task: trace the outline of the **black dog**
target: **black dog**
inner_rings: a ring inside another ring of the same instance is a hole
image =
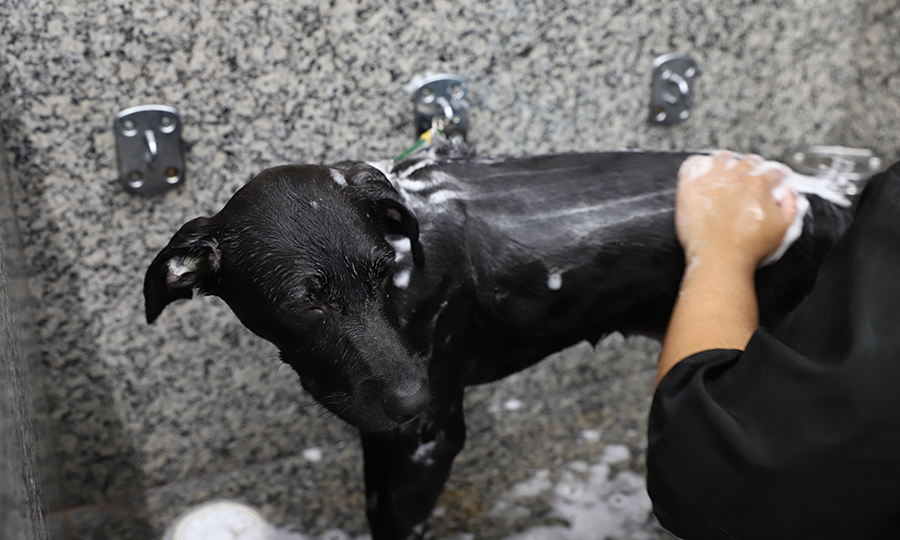
[[[374,540],[419,538],[466,436],[462,404],[464,387],[500,379],[582,339],[594,342],[612,331],[662,336],[674,303],[683,270],[683,254],[674,233],[673,202],[677,170],[689,154],[622,152],[484,160],[469,156],[464,147],[443,142],[424,155],[395,164],[386,173],[365,163],[289,166],[265,170],[239,191],[216,216],[187,222],[154,260],[144,281],[147,317],[151,323],[170,301],[191,297],[193,289],[222,298],[249,329],[275,344],[311,394],[333,413],[362,430],[368,514]],[[803,234],[780,261],[757,272],[762,324],[772,326],[809,292],[821,259],[849,222],[850,212],[813,195]]]

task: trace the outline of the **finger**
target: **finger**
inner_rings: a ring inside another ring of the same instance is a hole
[[[794,219],[798,209],[797,202],[797,193],[792,189],[787,189],[779,205],[780,210],[786,222],[790,222]]]
[[[731,161],[733,157],[731,152],[726,150],[718,150],[712,153],[712,157],[715,165],[724,165]]]
[[[733,169],[735,173],[742,174],[749,174],[759,167],[764,161],[760,156],[753,154],[749,155],[746,155],[735,164]]]
[[[692,181],[702,176],[710,171],[713,166],[713,160],[708,156],[698,155],[694,155],[685,160],[679,170],[678,179],[679,183]]]
[[[739,177],[741,182],[742,188],[749,193],[753,193],[759,200],[764,201],[768,204],[777,205],[780,197],[778,185],[772,186],[767,178],[760,176],[743,175]]]
[[[762,176],[770,187],[770,188],[774,188],[782,184],[783,180],[787,177],[787,173],[782,169],[778,167],[764,169],[760,176]]]

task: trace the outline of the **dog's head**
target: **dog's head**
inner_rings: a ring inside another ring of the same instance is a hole
[[[152,262],[145,277],[144,289],[147,320],[152,323],[171,301],[192,297],[194,290],[222,298],[247,328],[278,346],[283,360],[297,371],[305,388],[334,414],[364,430],[389,430],[424,411],[431,399],[423,360],[408,350],[385,311],[396,256],[385,236],[401,235],[409,238],[415,263],[423,264],[416,219],[382,173],[366,164],[345,164],[338,169],[312,165],[278,167],[264,171],[239,190],[216,216],[196,218],[183,226]]]

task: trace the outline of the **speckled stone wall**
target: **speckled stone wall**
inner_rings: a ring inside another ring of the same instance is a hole
[[[72,538],[156,538],[183,508],[214,497],[235,497],[259,506],[271,521],[317,534],[337,526],[352,535],[365,532],[359,454],[354,432],[313,404],[290,371],[279,366],[275,349],[244,330],[220,301],[206,298],[173,306],[151,327],[143,321],[140,281],[151,258],[184,221],[217,211],[238,187],[264,167],[290,163],[394,156],[412,143],[412,107],[402,87],[417,73],[448,71],[469,77],[471,105],[469,140],[485,155],[626,148],[671,149],[725,147],[775,158],[812,143],[868,146],[890,161],[898,156],[900,10],[892,0],[655,1],[645,0],[358,2],[114,0],[100,2],[7,0],[0,4],[0,122],[17,174],[13,197],[38,310],[38,329],[64,497],[49,517]],[[495,538],[559,519],[546,488],[529,499],[508,499],[509,487],[547,471],[549,485],[564,478],[561,466],[597,463],[605,448],[627,448],[629,457],[613,465],[640,475],[655,343],[615,338],[596,348],[577,348],[541,367],[470,394],[471,435],[434,522],[437,531]],[[183,114],[189,172],[184,187],[155,198],[128,194],[117,185],[112,117],[126,107],[150,103],[173,105]],[[701,68],[695,111],[688,123],[666,129],[646,124],[652,59],[667,52],[691,53]],[[615,536],[656,538],[659,533],[645,514]]]
[[[47,501],[55,501],[53,488],[55,468],[47,458],[46,410],[41,405],[42,390],[41,381],[35,369],[39,360],[35,354],[27,290],[25,269],[18,230],[10,201],[11,181],[5,146],[0,136],[0,480],[0,539],[43,540],[50,538],[45,518]]]

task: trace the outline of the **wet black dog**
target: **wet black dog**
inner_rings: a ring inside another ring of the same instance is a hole
[[[236,193],[217,215],[187,222],[152,263],[145,279],[146,314],[151,323],[170,301],[191,297],[193,289],[222,298],[249,329],[275,344],[311,394],[332,412],[361,430],[365,461],[367,512],[375,540],[419,537],[466,436],[462,404],[464,387],[502,378],[582,339],[594,342],[611,331],[662,336],[683,273],[683,255],[674,233],[673,208],[676,173],[688,154],[623,152],[483,160],[468,156],[463,148],[439,145],[426,155],[378,168],[362,163],[290,166],[267,169]],[[762,324],[773,325],[809,291],[821,259],[850,221],[849,211],[812,195],[803,234],[779,262],[757,272]]]

